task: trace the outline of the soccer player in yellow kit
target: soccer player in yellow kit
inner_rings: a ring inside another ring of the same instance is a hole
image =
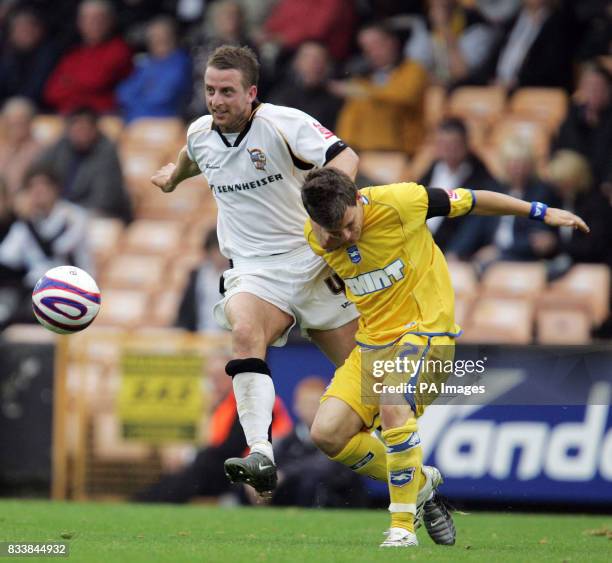
[[[422,518],[432,539],[439,544],[454,544],[455,530],[451,517],[434,492],[443,479],[436,468],[424,466],[416,420],[430,400],[417,394],[401,394],[398,401],[365,401],[362,392],[362,367],[371,368],[368,353],[394,346],[418,350],[419,358],[426,359],[437,350],[452,350],[461,328],[454,321],[454,295],[445,259],[426,226],[426,219],[436,216],[456,217],[470,213],[484,215],[515,215],[543,221],[552,226],[569,226],[588,232],[588,227],[580,218],[564,210],[551,208],[540,202],[526,202],[500,193],[462,189],[447,191],[411,183],[402,183],[358,189],[347,175],[331,167],[310,172],[302,188],[302,198],[310,219],[305,226],[305,236],[315,253],[320,254],[344,282],[348,298],[355,303],[361,315],[355,347],[343,366],[338,369],[324,396],[311,431],[313,440],[331,458],[362,474],[389,482],[391,526],[381,547],[418,546],[415,529]],[[382,442],[371,434],[379,415],[382,428]],[[411,373],[417,380],[424,374]]]

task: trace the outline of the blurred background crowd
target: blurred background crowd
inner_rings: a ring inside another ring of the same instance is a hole
[[[1,0],[0,13],[0,326],[30,321],[29,292],[39,275],[52,265],[71,262],[95,274],[106,296],[100,323],[129,328],[140,326],[179,326],[189,330],[214,330],[209,305],[218,298],[218,276],[227,266],[214,237],[215,210],[203,178],[188,182],[170,197],[156,193],[147,180],[159,165],[172,161],[184,141],[185,126],[204,112],[202,71],[209,52],[223,43],[245,44],[257,51],[262,63],[260,100],[302,108],[336,133],[361,154],[360,184],[412,180],[449,189],[463,186],[496,190],[576,211],[593,229],[589,236],[521,219],[476,217],[459,220],[431,219],[430,229],[451,262],[458,298],[457,313],[469,339],[507,332],[509,341],[556,338],[568,328],[575,343],[609,335],[609,266],[612,261],[612,71],[611,6],[606,0],[509,0],[502,2],[483,0],[213,0]],[[552,300],[554,289],[580,293],[568,315],[541,318],[532,298],[545,294]],[[487,327],[492,306],[504,320],[503,303],[484,299],[483,293],[493,299],[505,296],[523,298],[522,306],[512,308],[507,326]],[[600,264],[600,268],[572,268],[577,264]],[[510,277],[502,267],[515,260]]]
[[[148,180],[158,167],[175,159],[190,121],[206,112],[202,78],[206,58],[217,46],[228,43],[252,46],[262,60],[261,101],[299,107],[333,130],[360,154],[359,185],[414,180],[433,187],[491,189],[573,210],[592,227],[589,236],[520,218],[469,217],[456,220],[432,218],[428,225],[448,258],[457,297],[456,311],[465,342],[579,344],[612,338],[609,301],[612,258],[612,5],[603,0],[217,0],[0,0],[0,329],[7,333],[33,321],[29,296],[37,279],[50,267],[70,263],[86,269],[99,281],[104,303],[95,327],[130,330],[173,327],[192,332],[217,331],[211,305],[219,299],[219,276],[229,265],[218,249],[214,201],[202,177],[185,182],[171,195],[160,194]],[[281,482],[274,503],[328,506],[365,503],[362,485],[315,449],[307,434],[326,381],[310,376],[296,385],[293,404],[276,401],[274,429]],[[137,501],[185,502],[194,497],[234,493],[222,474],[222,460],[246,450],[222,350],[208,361],[209,419],[204,448],[167,456],[155,470],[164,475],[147,489],[136,478],[129,489]],[[104,390],[92,392],[93,404],[105,406]],[[142,466],[152,466],[152,459],[143,454]],[[126,475],[135,462],[120,467]],[[120,450],[114,441],[111,458]]]

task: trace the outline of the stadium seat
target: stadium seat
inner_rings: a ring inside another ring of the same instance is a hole
[[[51,344],[55,343],[57,339],[57,335],[38,324],[11,324],[4,329],[2,333],[2,338],[5,342],[16,343],[39,344]]]
[[[425,92],[423,113],[426,126],[428,130],[435,128],[444,116],[446,109],[447,96],[445,88],[441,86],[428,86]]]
[[[478,283],[472,263],[454,260],[448,260],[448,266],[452,281],[453,288],[457,296],[471,297],[476,295],[478,288]]]
[[[166,273],[166,258],[159,256],[152,256],[133,254],[120,254],[112,258],[107,264],[100,281],[103,292],[109,288],[152,290],[160,287],[164,281],[164,276]]]
[[[493,86],[484,87],[470,86],[464,86],[456,89],[450,97],[448,108],[449,113],[454,116],[459,117],[467,121],[483,121],[490,124],[499,118],[504,112],[506,104],[506,92],[504,88]]]
[[[534,119],[545,123],[551,132],[557,130],[559,126],[566,116],[568,103],[568,96],[562,89],[550,88],[521,88],[515,92],[510,101],[510,107],[512,114],[530,119]]]
[[[204,261],[204,253],[200,250],[192,250],[184,248],[172,261],[169,273],[168,283],[170,287],[182,290],[187,282],[188,277],[192,270],[199,266]]]
[[[122,139],[122,145],[126,146],[156,150],[156,149],[169,157],[170,148],[173,152],[177,143],[184,140],[186,129],[184,124],[180,119],[168,118],[143,118],[135,121],[126,126]]]
[[[129,329],[136,328],[144,324],[148,308],[149,295],[145,292],[132,290],[110,289],[104,289],[103,294],[103,303],[96,321],[96,326],[111,326]]]
[[[499,262],[490,266],[484,274],[481,287],[484,295],[495,297],[519,297],[532,299],[537,297],[544,289],[546,285],[546,274],[545,267],[542,263],[532,262]]]
[[[138,219],[129,225],[125,234],[122,249],[125,252],[139,254],[149,254],[166,255],[178,249],[181,243],[184,227],[182,223],[175,221],[161,221],[142,219]]]
[[[589,314],[589,318],[594,326],[600,325],[608,316],[610,311],[610,285],[611,277],[610,270],[605,264],[580,264],[573,267],[564,277],[552,283],[541,298],[542,306],[556,307],[561,309],[568,306],[575,306],[580,307]]]
[[[520,299],[506,299],[490,297],[483,297],[478,300],[473,308],[470,323],[465,328],[462,340],[466,342],[489,343],[524,344],[530,343],[532,338],[534,307],[528,300]]]
[[[148,325],[158,327],[168,327],[173,325],[176,319],[180,302],[182,297],[182,292],[178,291],[169,291],[164,289],[164,291],[158,292],[151,297],[151,308]]]
[[[94,254],[96,263],[99,267],[116,249],[124,229],[123,222],[118,219],[99,217],[91,217],[88,223],[88,239],[89,245]]]
[[[216,217],[212,214],[202,214],[198,219],[190,224],[188,233],[184,240],[188,248],[197,252],[201,252],[205,236],[210,230],[216,227]]]
[[[127,148],[122,146],[120,152],[120,156],[123,174],[129,191],[136,203],[145,195],[150,191],[155,189],[150,180],[151,176],[163,165],[164,161],[163,155],[156,151],[149,151],[142,149]]]
[[[473,309],[476,299],[476,295],[461,294],[457,294],[455,300],[455,322],[461,326],[465,330],[470,323]]]
[[[139,192],[140,196],[136,208],[136,217],[146,219],[186,220],[192,216],[199,216],[205,207],[212,209],[214,202],[206,181],[203,176],[197,176],[181,183],[177,189],[170,194],[166,194],[149,183],[147,188]]]
[[[540,308],[537,314],[536,325],[537,342],[541,344],[576,345],[589,343],[591,339],[590,336],[591,322],[590,315],[582,307],[562,307],[544,307]]]
[[[405,180],[402,176],[406,163],[406,155],[401,152],[389,152],[365,151],[360,153],[359,172],[375,183],[386,184],[398,182]]]
[[[51,115],[39,114],[34,117],[32,124],[32,133],[35,139],[44,144],[50,144],[56,141],[63,134],[65,125],[64,120],[60,115]]]
[[[116,143],[118,142],[120,138],[124,128],[124,122],[120,117],[111,115],[106,115],[99,118],[99,127],[102,132],[106,136],[111,140]]]

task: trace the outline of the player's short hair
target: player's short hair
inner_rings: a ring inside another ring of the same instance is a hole
[[[438,131],[445,132],[457,133],[465,139],[467,139],[467,129],[465,123],[460,118],[454,117],[449,117],[442,120],[438,126]]]
[[[356,205],[358,192],[357,187],[350,177],[343,172],[334,168],[326,167],[309,172],[301,191],[302,200],[308,215],[318,224],[327,229],[334,229],[341,223],[347,208]]]
[[[235,69],[242,73],[242,81],[245,88],[258,84],[260,64],[254,51],[250,48],[246,46],[239,46],[223,45],[215,50],[210,56],[207,61],[207,67],[212,67],[221,70]]]

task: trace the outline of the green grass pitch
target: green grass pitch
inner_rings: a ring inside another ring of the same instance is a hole
[[[370,511],[275,509],[265,507],[225,509],[199,505],[173,506],[85,503],[59,503],[40,501],[5,500],[0,502],[0,541],[67,541],[70,545],[70,557],[58,560],[93,563],[187,561],[224,562],[362,562],[419,560],[436,562],[441,561],[532,562],[536,561],[581,562],[612,561],[612,518],[606,516],[509,514],[491,513],[455,514],[459,540],[454,547],[435,546],[427,536],[425,530],[419,530],[420,547],[382,550],[377,547],[388,524],[388,516],[385,510]]]

